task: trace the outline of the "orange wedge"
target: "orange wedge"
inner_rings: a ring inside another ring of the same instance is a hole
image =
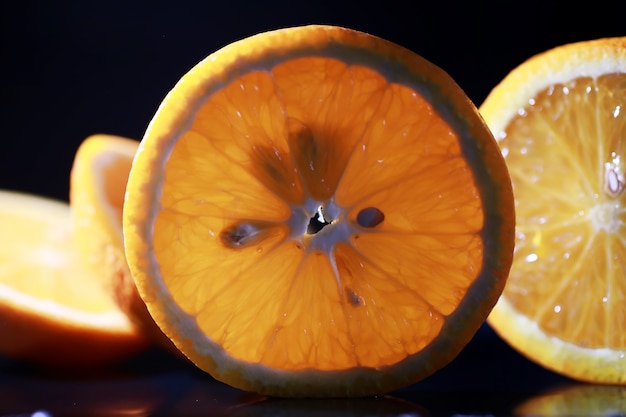
[[[493,136],[466,95],[444,71],[404,48],[368,34],[333,26],[303,26],[263,33],[231,44],[209,56],[182,78],[159,107],[135,155],[127,187],[123,221],[126,254],[137,287],[156,323],[197,366],[234,387],[268,395],[290,397],[328,397],[373,395],[400,388],[428,376],[452,360],[476,332],[501,294],[512,258],[514,222],[513,196],[507,169]]]
[[[164,336],[152,319],[138,293],[126,262],[122,230],[122,213],[125,190],[133,158],[139,145],[139,141],[114,135],[99,134],[90,136],[83,141],[76,152],[70,176],[70,201],[76,241],[82,259],[93,274],[99,276],[106,290],[110,292],[120,307],[143,332],[161,346],[179,353],[170,340]]]
[[[59,367],[74,367],[103,366],[129,357],[139,352],[147,346],[147,342],[116,304],[109,293],[103,290],[97,275],[83,267],[74,241],[70,210],[67,204],[35,196],[7,191],[0,191],[0,308],[0,354],[41,365]]]
[[[488,320],[492,326],[509,343],[531,359],[550,369],[576,379],[601,383],[626,384],[626,275],[624,269],[626,254],[626,196],[624,192],[626,161],[626,37],[579,42],[561,46],[531,58],[510,73],[489,95],[480,110],[497,139],[510,169],[515,195],[517,218],[516,248],[510,277],[501,299]]]

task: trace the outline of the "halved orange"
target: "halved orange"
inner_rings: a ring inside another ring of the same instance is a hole
[[[511,72],[491,93],[479,109],[499,142],[511,173],[515,196],[517,217],[516,249],[511,274],[502,296],[488,320],[495,330],[515,348],[543,366],[573,378],[600,383],[626,383],[626,239],[626,196],[624,192],[626,165],[626,96],[626,37],[579,42],[561,46],[529,59]]]
[[[269,395],[306,397],[361,396],[387,392],[424,378],[451,361],[477,331],[501,293],[512,259],[514,223],[513,197],[507,169],[493,136],[466,95],[444,71],[404,48],[375,36],[343,28],[311,25],[266,32],[238,41],[208,56],[180,80],[161,105],[140,144],[129,177],[123,215],[126,256],[138,289],[156,323],[197,366],[232,386]]]
[[[114,135],[98,134],[87,137],[80,145],[74,159],[70,176],[70,202],[75,238],[81,259],[94,275],[98,276],[107,291],[111,294],[122,309],[142,331],[161,346],[178,353],[178,351],[153,321],[138,293],[126,261],[122,229],[122,210],[127,181],[133,159],[140,141]]]
[[[116,304],[111,295],[103,289],[97,275],[83,267],[75,244],[70,209],[66,203],[32,195],[2,190],[0,194],[0,299],[0,354],[38,364],[57,367],[74,367],[101,366],[130,357],[147,347],[148,342]]]

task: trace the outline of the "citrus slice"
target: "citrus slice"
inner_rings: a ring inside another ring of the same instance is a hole
[[[74,159],[70,176],[70,202],[77,246],[83,260],[88,268],[99,277],[106,290],[110,292],[120,307],[143,332],[161,346],[179,352],[154,322],[138,293],[126,261],[122,228],[122,213],[125,190],[133,158],[140,142],[132,139],[113,135],[98,134],[87,137],[80,145]]]
[[[197,366],[234,387],[275,396],[360,396],[387,392],[424,378],[451,361],[476,332],[501,293],[512,257],[514,225],[513,199],[508,171],[493,137],[467,96],[445,72],[412,52],[377,37],[340,27],[303,26],[262,33],[234,43],[205,58],[176,84],[153,118],[135,156],[128,183],[123,218],[127,259],[140,293],[157,324]]]
[[[147,342],[120,309],[109,294],[103,290],[97,275],[82,267],[73,239],[70,210],[67,204],[37,196],[2,190],[0,194],[0,309],[0,354],[38,364],[62,367],[77,367],[109,364],[138,353],[147,346]]]
[[[81,143],[76,153],[70,175],[70,202],[78,249],[89,267],[98,269],[104,282],[116,296],[123,307],[132,300],[132,290],[134,285],[125,260],[122,231],[122,210],[126,184],[134,155],[140,142],[131,139],[110,135],[92,135]]]
[[[488,320],[494,329],[515,348],[543,366],[573,378],[602,383],[626,383],[626,284],[623,261],[626,257],[626,195],[623,191],[626,169],[626,127],[626,37],[579,42],[558,47],[530,59],[511,72],[490,94],[479,109],[499,142],[511,174],[515,196],[517,220],[516,245],[513,267],[502,297]]]

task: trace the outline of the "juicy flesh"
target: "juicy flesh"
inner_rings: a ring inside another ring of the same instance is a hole
[[[154,248],[166,284],[178,305],[196,320],[203,332],[235,358],[281,369],[344,369],[357,366],[377,367],[392,364],[422,349],[438,335],[448,315],[454,311],[481,270],[484,252],[481,234],[483,215],[480,196],[453,129],[411,88],[391,83],[373,70],[325,58],[302,58],[284,62],[267,71],[249,72],[211,96],[198,112],[190,129],[179,139],[170,157],[154,231]]]
[[[536,321],[545,332],[583,347],[608,347],[618,349],[626,349],[626,287],[624,264],[626,257],[626,195],[623,191],[626,158],[626,74],[611,74],[596,78],[578,78],[564,85],[555,85],[542,92],[516,116],[501,135],[500,144],[510,169],[516,200],[517,232],[514,262],[504,293],[518,311]]]
[[[92,278],[92,274],[82,267],[74,246],[69,207],[61,203],[51,202],[41,202],[37,199],[26,197],[11,198],[3,195],[0,199],[2,210],[0,214],[0,228],[4,237],[0,251],[0,298],[18,304],[22,309],[45,310],[48,314],[61,316],[72,314],[74,320],[83,320],[82,314],[91,313],[113,313],[122,316],[114,302],[102,289],[99,281]]]

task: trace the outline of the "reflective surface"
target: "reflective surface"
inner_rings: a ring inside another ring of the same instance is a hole
[[[558,2],[516,8],[478,5],[474,2],[383,2],[360,2],[357,6],[335,2],[248,2],[134,2],[58,2],[27,0],[0,4],[0,49],[5,77],[2,148],[0,152],[0,187],[67,200],[68,176],[75,150],[85,137],[100,131],[139,139],[166,92],[192,66],[209,53],[237,39],[269,29],[312,22],[344,25],[389,39],[415,51],[446,70],[478,106],[509,70],[534,54],[568,41],[624,35],[623,13],[615,13],[615,3],[601,17],[601,25],[594,25],[593,10],[601,10],[598,4],[586,8],[564,7]],[[161,352],[152,352],[106,373],[86,375],[46,374],[0,357],[0,417],[117,416],[404,416],[496,417],[521,415],[604,416],[626,416],[626,388],[584,385],[549,372],[520,356],[485,327],[451,364],[420,383],[378,399],[308,401],[269,399],[238,391],[220,383],[197,369]],[[568,22],[556,30],[555,22]]]
[[[474,339],[452,363],[429,378],[414,385],[379,398],[316,400],[292,400],[267,398],[228,387],[191,365],[159,351],[151,351],[115,369],[83,375],[52,374],[4,359],[0,360],[0,417],[117,416],[400,416],[491,416],[626,416],[626,387],[601,386],[578,383],[548,371],[530,362],[512,350],[484,325]]]

